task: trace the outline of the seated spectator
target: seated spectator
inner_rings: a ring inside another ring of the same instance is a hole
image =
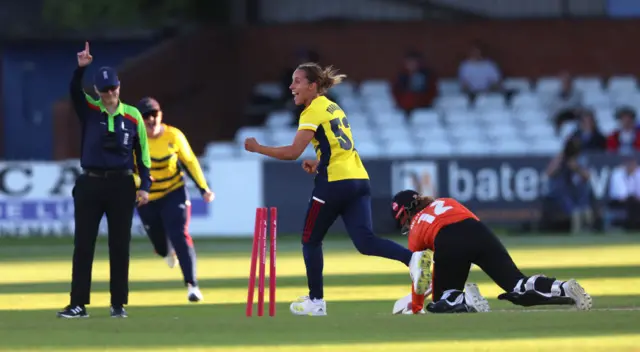
[[[479,45],[474,45],[471,49],[469,57],[460,64],[458,72],[458,77],[463,91],[473,98],[479,93],[486,92],[495,92],[501,90],[501,81],[502,77],[497,64],[492,60],[484,57]]]
[[[620,108],[616,113],[616,117],[620,124],[620,128],[614,131],[607,139],[607,150],[613,152],[624,154],[632,153],[636,151],[640,151],[640,129],[636,124],[636,113],[632,108]]]
[[[610,181],[609,190],[609,208],[613,210],[618,210],[623,212],[624,216],[621,225],[628,230],[640,229],[640,170],[635,155],[626,156],[624,164],[613,170]]]
[[[592,190],[590,182],[590,174],[587,168],[586,158],[582,153],[580,140],[577,138],[570,138],[566,142],[562,152],[557,157],[552,160],[547,169],[547,175],[549,178],[549,198],[559,206],[563,213],[571,218],[571,232],[578,233],[583,230],[583,225],[593,229],[594,217],[592,203]]]
[[[601,151],[606,151],[606,139],[600,131],[593,113],[591,110],[583,110],[580,114],[580,122],[577,130],[573,134],[570,138],[578,138],[581,142],[582,150],[586,152]]]
[[[404,63],[404,67],[397,77],[393,87],[393,92],[397,105],[408,114],[414,109],[424,107],[429,107],[437,93],[436,79],[430,70],[426,68],[422,56],[418,53],[409,53],[405,56]]]
[[[574,121],[578,119],[582,105],[582,96],[580,92],[572,88],[572,76],[567,72],[560,73],[561,86],[561,90],[549,100],[549,109],[557,134],[559,131],[563,124],[568,121]]]

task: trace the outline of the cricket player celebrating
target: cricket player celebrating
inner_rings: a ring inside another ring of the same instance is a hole
[[[302,233],[302,246],[309,290],[309,294],[291,304],[290,309],[293,315],[316,316],[323,316],[327,314],[323,288],[323,259],[322,242],[327,232],[338,217],[342,217],[349,235],[358,251],[363,254],[382,257],[399,261],[410,267],[410,274],[416,279],[428,272],[429,256],[422,252],[413,253],[395,242],[375,236],[372,227],[371,200],[371,191],[368,174],[356,150],[352,133],[345,113],[336,103],[329,100],[324,94],[333,86],[341,82],[344,77],[330,67],[324,68],[315,63],[306,63],[299,66],[294,72],[290,87],[296,105],[304,105],[305,108],[301,114],[297,133],[291,146],[271,147],[261,145],[253,138],[245,139],[245,150],[282,160],[295,160],[301,155],[308,144],[312,143],[317,153],[317,159],[304,161],[302,166],[305,171],[315,175],[315,186],[311,195]]]
[[[200,190],[203,198],[206,202],[211,202],[214,198],[214,194],[210,191],[198,161],[183,133],[177,128],[162,123],[163,114],[159,104],[155,99],[147,97],[141,100],[137,106],[145,122],[148,137],[151,160],[151,176],[154,181],[150,190],[149,203],[138,208],[138,213],[157,254],[164,257],[171,269],[179,261],[185,284],[188,288],[188,301],[197,302],[204,299],[196,281],[196,257],[193,241],[188,231],[188,227],[191,210],[191,206],[185,185],[183,170],[187,173]]]
[[[411,306],[406,308],[415,314],[422,312],[426,293],[431,289],[432,302],[428,303],[426,310],[432,313],[483,312],[489,310],[488,302],[481,295],[476,285],[469,284],[465,287],[471,264],[476,264],[497,284],[506,292],[497,297],[522,306],[551,305],[575,305],[578,310],[589,310],[592,305],[592,299],[574,279],[562,281],[540,275],[526,276],[519,270],[506,249],[492,231],[483,224],[476,215],[454,199],[422,197],[415,191],[407,190],[395,194],[392,203],[392,215],[402,228],[403,234],[408,235],[409,249],[413,251],[423,251],[433,254],[433,277],[426,275],[413,282]]]

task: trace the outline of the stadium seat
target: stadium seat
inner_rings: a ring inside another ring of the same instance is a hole
[[[561,88],[561,80],[557,77],[539,77],[536,83],[535,90],[536,93],[549,94],[553,94],[559,92]]]
[[[614,120],[604,120],[606,121],[598,122],[598,126],[600,130],[600,131],[605,137],[609,135],[615,130],[619,127],[618,122]]]
[[[608,108],[611,104],[610,96],[603,91],[599,90],[585,90],[582,96],[583,100],[583,104],[587,107],[594,109],[601,108]]]
[[[353,97],[356,93],[356,86],[354,82],[349,80],[346,80],[333,87],[329,90],[329,93],[336,96],[337,98],[348,97]]]
[[[393,127],[394,126],[406,126],[407,124],[405,116],[401,111],[395,110],[391,110],[389,111],[375,111],[371,113],[372,118],[373,116],[373,121],[377,126],[381,128],[385,128],[389,126]]]
[[[485,133],[489,138],[496,139],[518,139],[519,135],[518,129],[514,126],[510,124],[498,124],[494,125],[489,125],[492,127],[485,129]]]
[[[372,159],[380,157],[382,155],[381,150],[378,143],[371,141],[356,141],[355,147],[358,153],[362,159]]]
[[[253,89],[254,94],[268,97],[272,99],[279,99],[283,96],[282,85],[278,82],[263,82],[255,85]]]
[[[495,140],[492,145],[493,154],[506,156],[521,155],[527,154],[529,151],[529,145],[524,141],[520,139],[514,138],[501,138]]]
[[[281,128],[283,129],[271,130],[271,141],[276,145],[290,145],[293,141],[297,132],[297,128]]]
[[[360,98],[353,96],[346,96],[340,97],[336,101],[340,107],[344,110],[347,115],[354,113],[359,113],[363,111],[362,102]]]
[[[599,125],[600,124],[609,121],[614,121],[615,123],[614,109],[609,107],[605,108],[598,108],[594,109],[594,114],[596,119]]]
[[[393,99],[386,97],[371,97],[367,98],[363,98],[362,102],[367,111],[372,112],[376,112],[396,110],[396,103]]]
[[[476,98],[473,104],[474,108],[479,111],[488,110],[493,110],[502,109],[506,108],[506,102],[505,98],[503,94],[493,93],[488,93],[484,94],[479,94]]]
[[[620,92],[616,94],[611,97],[613,107],[630,106],[635,106],[640,104],[640,92],[636,91],[632,91],[628,92]]]
[[[360,90],[359,88],[360,93],[363,98],[370,97],[386,97],[391,96],[391,88],[389,82],[382,80],[364,80],[360,85]]]
[[[502,87],[506,90],[510,90],[518,92],[527,92],[531,90],[531,84],[527,78],[511,77],[506,77],[502,83]]]
[[[490,155],[492,151],[492,147],[488,142],[480,140],[475,140],[465,139],[459,141],[453,146],[456,154],[463,156],[471,156]]]
[[[458,95],[462,93],[462,90],[459,82],[457,78],[447,78],[438,80],[437,84],[438,94],[440,96],[445,96]]]
[[[368,128],[371,124],[371,122],[369,116],[363,112],[352,112],[350,113],[345,111],[348,122],[352,128],[362,127],[366,127]]]
[[[444,157],[453,155],[454,151],[450,143],[443,143],[438,140],[426,140],[423,142],[418,144],[417,149],[419,154],[424,156],[439,157]]]
[[[474,113],[470,111],[466,111],[462,110],[458,111],[453,110],[448,112],[444,114],[444,121],[449,125],[455,125],[469,123],[473,124],[478,123],[479,119],[478,114]]]
[[[584,93],[589,92],[603,92],[603,83],[599,77],[594,77],[578,76],[573,79],[572,84],[572,88],[576,90]]]
[[[352,134],[355,141],[375,141],[379,139],[378,133],[375,133],[373,129],[365,127],[366,128],[361,128],[351,129]]]
[[[546,123],[542,123],[538,124],[531,124],[527,126],[521,130],[521,135],[528,139],[544,139],[553,138],[555,135],[555,130],[550,124]]]
[[[539,109],[527,109],[525,110],[519,110],[513,114],[514,119],[519,122],[525,124],[537,124],[543,121],[548,124],[548,113],[543,110]]]
[[[470,104],[469,99],[466,95],[452,95],[448,96],[440,96],[435,99],[435,108],[446,111],[453,110],[464,110],[468,109]]]
[[[477,118],[483,123],[487,125],[506,124],[511,124],[514,120],[511,111],[507,110],[490,110],[479,113]]]
[[[470,125],[466,126],[461,126],[458,128],[453,128],[449,129],[448,135],[455,140],[455,144],[461,141],[471,141],[484,140],[486,137],[485,131],[477,125]]]
[[[514,95],[511,101],[511,105],[512,109],[517,110],[522,110],[537,109],[541,108],[541,102],[538,95],[539,94],[527,92],[522,92]]]
[[[270,128],[280,128],[291,125],[292,121],[294,121],[294,117],[292,112],[284,110],[279,111],[275,111],[270,113],[267,118],[265,125]]]
[[[612,95],[621,93],[636,92],[638,89],[637,79],[633,76],[629,75],[627,76],[614,76],[609,79],[607,87],[607,92]]]
[[[397,139],[395,140],[391,140],[382,148],[382,152],[384,156],[391,158],[395,158],[412,157],[417,154],[417,149],[413,142],[409,140],[405,139]]]
[[[264,127],[250,127],[246,126],[239,128],[235,135],[234,142],[238,144],[243,146],[246,138],[254,137],[261,143],[270,143],[270,137],[265,131]]]
[[[234,142],[210,142],[205,147],[204,156],[207,158],[232,158],[237,156],[239,151],[238,144]]]
[[[440,124],[440,114],[434,109],[426,108],[422,108],[418,109],[412,111],[409,118],[411,125],[423,125],[427,126],[431,124]]]
[[[409,128],[398,126],[390,126],[385,128],[379,129],[377,133],[379,134],[380,139],[388,143],[401,140],[406,141],[413,141],[412,135]]]
[[[544,138],[540,139],[536,139],[531,143],[529,152],[533,154],[549,156],[558,154],[562,149],[562,140],[559,138]]]
[[[417,141],[432,140],[440,140],[444,142],[449,143],[447,138],[448,134],[448,130],[441,125],[432,125],[428,126],[411,127],[410,131],[413,135],[413,139]]]

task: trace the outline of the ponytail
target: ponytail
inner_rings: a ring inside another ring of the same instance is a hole
[[[333,68],[333,66],[322,67],[316,63],[305,63],[300,65],[296,68],[305,72],[308,80],[311,83],[316,83],[318,87],[318,94],[326,94],[329,89],[343,81],[347,76],[344,74],[338,74],[338,70]]]

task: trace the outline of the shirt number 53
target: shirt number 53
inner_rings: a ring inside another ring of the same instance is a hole
[[[349,124],[346,117],[341,118],[335,118],[329,121],[331,126],[331,130],[338,141],[341,148],[345,150],[351,150],[353,146],[353,143],[349,137],[348,137],[343,128],[349,128]]]

